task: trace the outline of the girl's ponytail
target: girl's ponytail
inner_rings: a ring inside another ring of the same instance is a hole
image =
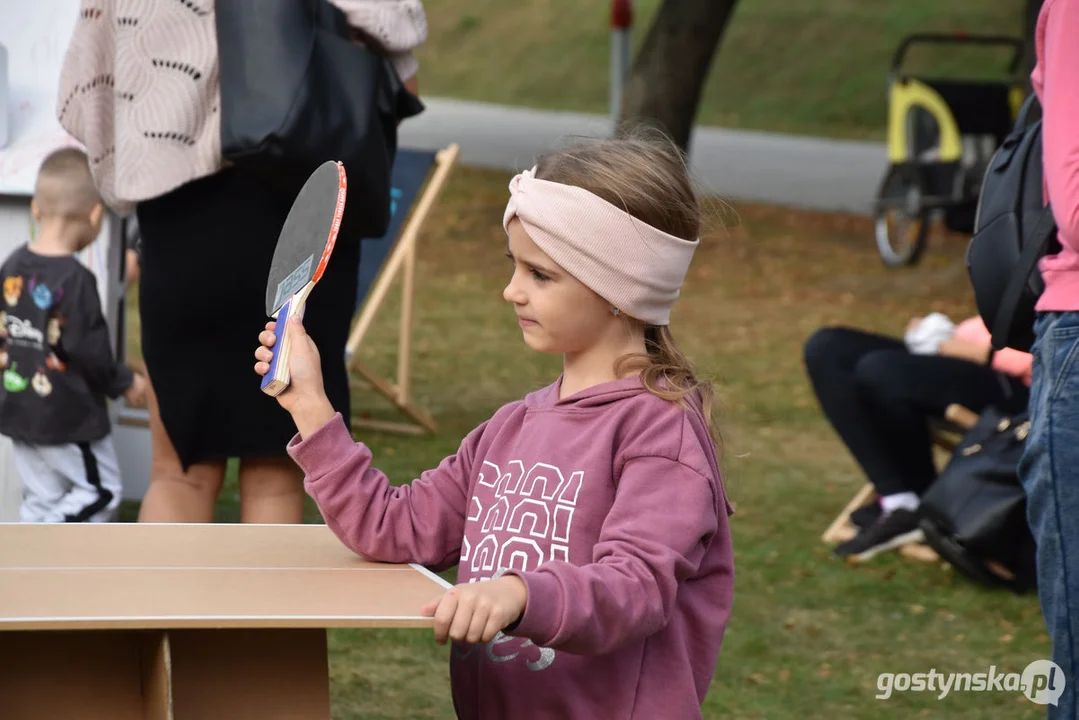
[[[668,326],[645,326],[644,332],[647,354],[633,354],[622,357],[616,362],[615,373],[619,376],[633,372],[640,372],[642,383],[649,392],[658,397],[687,407],[687,397],[696,399],[710,435],[716,444],[718,452],[722,450],[722,436],[713,418],[714,391],[711,384],[698,379],[692,364],[681,350]]]

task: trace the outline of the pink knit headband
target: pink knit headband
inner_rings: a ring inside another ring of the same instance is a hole
[[[534,168],[516,175],[509,183],[510,197],[505,210],[503,224],[508,234],[509,221],[518,216],[533,242],[557,264],[622,312],[652,325],[666,325],[699,240],[688,241],[671,235],[655,228],[582,188],[535,178]]]

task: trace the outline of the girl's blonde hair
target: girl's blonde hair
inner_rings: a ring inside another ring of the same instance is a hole
[[[638,127],[613,139],[590,141],[543,155],[536,162],[536,178],[582,188],[623,210],[639,220],[676,237],[692,241],[700,236],[701,213],[682,151],[668,138],[657,130]],[[685,406],[686,397],[697,395],[709,431],[717,446],[721,448],[721,437],[712,417],[714,394],[711,384],[698,378],[692,365],[680,349],[668,326],[649,325],[628,317],[627,322],[638,325],[643,330],[646,352],[623,356],[616,361],[615,372],[619,376],[638,370],[646,389],[656,396]]]

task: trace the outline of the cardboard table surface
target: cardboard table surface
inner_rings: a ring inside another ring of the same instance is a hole
[[[98,524],[10,524],[0,524],[0,630],[198,628],[428,627],[433,622],[418,611],[450,585],[420,566],[370,563],[343,546],[325,525],[159,524],[118,523]]]

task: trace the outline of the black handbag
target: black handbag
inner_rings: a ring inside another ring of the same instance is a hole
[[[424,105],[405,89],[390,61],[351,39],[345,14],[325,0],[217,0],[215,10],[221,92],[221,140],[223,157],[238,168],[254,172],[293,198],[311,172],[325,160],[341,160],[347,173],[349,197],[343,223],[354,237],[382,237],[390,221],[390,178],[397,147],[397,123],[422,111]]]
[[[1029,428],[1027,413],[1008,417],[994,408],[988,408],[981,414],[977,423],[964,437],[938,478],[923,495],[919,509],[921,526],[927,543],[944,559],[969,578],[987,585],[1022,592],[1036,588],[1035,561],[1035,544],[1026,519],[1026,495],[1016,473]]]

